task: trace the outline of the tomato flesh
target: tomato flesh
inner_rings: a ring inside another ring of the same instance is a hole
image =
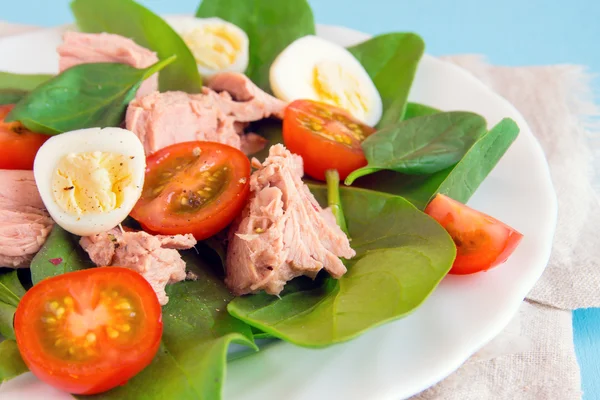
[[[442,194],[438,194],[426,207],[425,212],[438,221],[448,232],[456,244],[457,250],[457,255],[449,274],[469,274],[488,270],[506,261],[516,248],[522,239],[523,235],[514,229],[490,216],[473,209]]]
[[[45,135],[32,132],[28,130],[19,122],[5,122],[4,119],[15,105],[0,105],[0,169],[29,170],[33,170],[33,163],[38,150],[50,136]]]
[[[344,110],[331,105],[310,100],[296,100],[287,106],[284,114],[283,127],[283,137],[285,146],[292,152],[300,155],[304,161],[304,169],[305,173],[315,179],[325,181],[325,171],[332,169],[337,170],[342,180],[353,171],[368,164],[360,144],[368,136],[372,134],[375,130],[356,119]]]
[[[101,267],[68,273],[43,280],[37,284],[24,295],[16,310],[14,324],[17,343],[24,362],[39,379],[61,390],[76,394],[92,394],[101,393],[124,383],[141,371],[151,362],[159,347],[163,329],[161,308],[155,293],[149,283],[138,273],[122,267]]]
[[[226,227],[241,211],[245,204],[249,194],[250,161],[242,152],[234,148],[220,143],[210,142],[186,142],[168,146],[147,157],[147,165],[144,188],[141,196],[130,215],[139,222],[145,230],[152,233],[169,234],[193,234],[198,241],[212,236]]]

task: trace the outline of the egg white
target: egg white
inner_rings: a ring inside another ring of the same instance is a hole
[[[326,61],[335,62],[359,81],[363,90],[360,92],[367,104],[365,116],[353,115],[367,125],[374,126],[380,120],[382,113],[382,102],[380,94],[365,69],[355,57],[345,48],[317,36],[309,35],[298,39],[285,48],[274,61],[270,69],[270,84],[274,94],[283,101],[289,102],[300,99],[306,99],[318,101],[323,101],[313,85],[313,72],[316,64]],[[353,114],[351,110],[346,110]]]
[[[184,16],[180,17],[172,17],[166,18],[167,23],[181,36],[186,34],[196,29],[204,26],[210,24],[224,25],[234,32],[236,36],[240,39],[241,45],[241,49],[237,54],[232,64],[222,69],[211,69],[203,65],[197,64],[200,75],[207,78],[221,72],[235,72],[244,73],[248,66],[249,60],[249,40],[247,34],[240,28],[236,25],[217,17],[207,18],[200,18]]]
[[[93,235],[112,229],[124,220],[135,205],[142,192],[144,182],[146,163],[143,145],[135,134],[131,131],[119,128],[91,128],[67,132],[52,137],[39,149],[34,162],[34,176],[38,190],[45,206],[53,220],[64,229],[74,234],[82,236]],[[117,153],[129,158],[129,170],[131,178],[130,184],[123,187],[121,205],[110,211],[94,213],[90,212],[78,215],[67,212],[54,200],[52,185],[54,173],[61,159],[71,153],[86,153],[89,152]]]

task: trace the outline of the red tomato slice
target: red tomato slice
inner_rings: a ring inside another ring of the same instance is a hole
[[[15,105],[0,105],[0,169],[27,170],[32,170],[34,160],[38,150],[42,145],[51,136],[35,133],[28,130],[19,122],[4,122],[4,119]]]
[[[470,274],[487,270],[504,262],[513,252],[521,240],[523,235],[507,225],[485,214],[475,210],[442,194],[438,194],[426,207],[425,212],[439,222],[448,232],[456,244],[457,250],[457,255],[449,274]]]
[[[144,188],[141,196],[130,215],[139,222],[147,232],[171,235],[191,233],[198,241],[212,236],[226,227],[239,214],[246,203],[249,193],[250,162],[242,152],[232,147],[220,143],[210,142],[185,142],[168,146],[147,157],[147,165]]]
[[[43,280],[27,292],[20,301],[15,314],[14,324],[17,343],[24,362],[39,379],[61,390],[76,394],[96,394],[123,384],[142,370],[151,362],[159,347],[163,328],[161,308],[155,293],[149,283],[138,273],[125,268],[115,267],[101,267],[68,273]]]
[[[283,137],[285,146],[292,152],[300,155],[304,161],[304,169],[305,173],[315,179],[325,181],[325,171],[329,169],[336,169],[343,180],[351,172],[368,164],[360,144],[368,136],[375,132],[374,129],[360,122],[344,110],[328,104],[307,100],[296,100],[286,107],[283,123]]]

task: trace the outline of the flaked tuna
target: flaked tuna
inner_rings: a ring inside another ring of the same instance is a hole
[[[132,40],[119,35],[106,33],[85,33],[69,31],[63,35],[63,42],[57,49],[59,56],[59,68],[60,72],[77,65],[91,63],[118,63],[127,64],[135,68],[146,68],[158,62],[157,54],[139,45]],[[142,83],[137,93],[138,97],[154,92],[158,87],[158,74],[154,74]]]
[[[181,281],[186,278],[186,264],[177,250],[191,249],[197,242],[192,235],[152,235],[142,231],[136,232],[123,232],[120,228],[115,228],[110,231],[95,235],[80,238],[80,244],[97,266],[119,266],[129,268],[141,274],[150,284],[156,293],[161,305],[167,304],[168,300],[165,290],[166,285]]]
[[[298,276],[304,275],[314,278],[322,268],[335,278],[339,278],[347,271],[339,256],[348,259],[355,255],[355,251],[350,247],[348,238],[338,226],[330,209],[322,209],[301,179],[303,172],[302,158],[292,154],[282,145],[276,145],[270,148],[269,156],[258,170],[252,174],[250,183],[251,195],[249,202],[242,214],[230,229],[230,233],[226,267],[227,273],[226,284],[234,294],[239,295],[265,290],[269,294],[277,295],[281,292],[286,282]]]
[[[0,266],[14,268],[27,267],[32,258],[39,250],[45,241],[52,228],[53,222],[46,210],[37,189],[32,171],[0,170]]]
[[[190,141],[210,141],[222,143],[242,150],[247,154],[252,154],[264,148],[267,140],[253,133],[245,134],[244,130],[248,123],[272,116],[281,117],[285,104],[259,89],[244,74],[228,73],[214,75],[210,82],[219,83],[215,87],[219,92],[205,86],[200,94],[190,94],[178,91],[160,93],[156,92],[134,100],[129,104],[126,115],[126,127],[137,135],[144,145],[146,154],[150,154],[175,143]]]

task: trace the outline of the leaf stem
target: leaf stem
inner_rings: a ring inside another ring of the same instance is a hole
[[[349,236],[348,232],[345,218],[340,198],[339,185],[339,175],[337,170],[327,170],[325,174],[326,178],[328,198],[328,205],[336,219],[337,224],[346,235]]]

